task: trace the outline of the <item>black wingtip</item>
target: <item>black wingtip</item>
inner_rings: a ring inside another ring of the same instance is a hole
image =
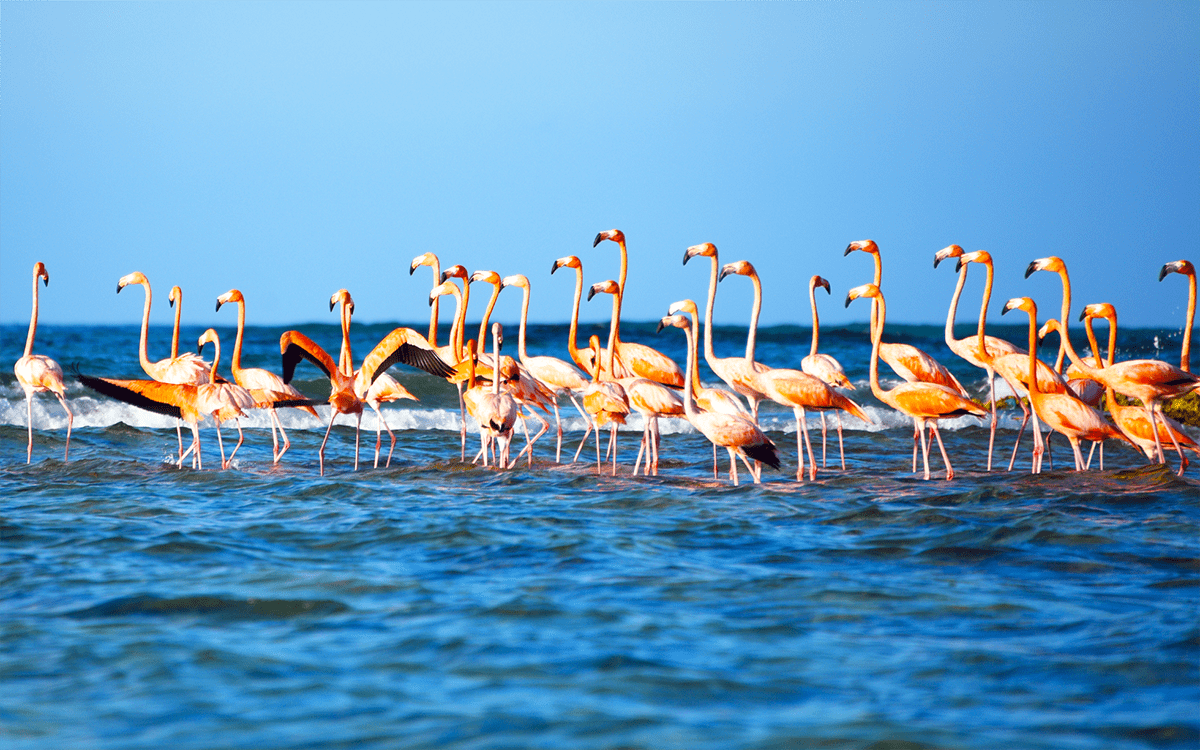
[[[776,446],[770,441],[756,445],[744,446],[743,449],[747,456],[754,460],[759,461],[777,470],[781,467],[780,460],[778,456]]]
[[[1034,272],[1038,269],[1036,267],[1038,262],[1034,261],[1029,264],[1026,270],[1024,277],[1027,278]]]

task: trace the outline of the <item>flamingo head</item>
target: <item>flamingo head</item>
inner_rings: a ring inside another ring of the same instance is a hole
[[[581,270],[582,268],[581,262],[579,258],[575,256],[565,256],[554,261],[551,272],[552,274],[561,267],[570,267]]]
[[[173,307],[176,301],[180,301],[182,297],[182,291],[180,287],[176,285],[170,291],[168,299],[169,303],[169,306]]]
[[[1030,297],[1019,297],[1010,299],[1005,305],[1001,313],[1001,316],[1014,309],[1020,309],[1032,315],[1036,315],[1036,304]]]
[[[1114,321],[1116,317],[1115,307],[1109,303],[1094,303],[1085,306],[1081,313],[1079,320],[1083,321],[1087,319],[1104,318],[1110,321]]]
[[[934,260],[934,268],[937,268],[940,262],[948,258],[956,257],[960,257],[965,253],[960,245],[952,244],[936,252]],[[959,269],[956,266],[956,271]]]
[[[660,320],[655,332],[660,332],[665,327],[672,326],[678,328],[685,329],[689,328],[690,324],[689,320],[686,316],[680,315],[669,315]]]
[[[46,287],[48,286],[49,276],[45,266],[43,262],[39,261],[34,264],[33,273],[36,285],[36,279],[41,279]]]
[[[232,289],[217,298],[216,305],[216,312],[220,309],[223,304],[231,302],[243,302],[244,298],[241,292],[236,289]]]
[[[959,271],[961,267],[971,262],[976,262],[991,266],[992,264],[992,259],[990,255],[987,251],[980,250],[971,253],[967,253],[958,258],[955,270]]]
[[[437,255],[427,252],[414,258],[410,264],[410,276],[414,274],[417,268],[423,266],[431,266],[437,269],[440,264]]]
[[[493,322],[491,328],[492,335],[495,342],[495,346],[497,354],[502,348],[504,339],[503,332],[503,327],[501,323],[497,322]]]
[[[441,296],[446,295],[459,293],[458,287],[450,280],[446,280],[431,290],[428,302],[431,307],[434,301]]]
[[[622,231],[617,229],[611,229],[605,231],[599,232],[596,236],[593,243],[593,247],[596,247],[602,240],[609,240],[621,244],[625,244],[625,237]]]
[[[849,255],[851,251],[860,250],[875,255],[879,255],[879,250],[877,244],[872,240],[862,240],[851,242],[847,247],[843,256]]]
[[[468,280],[468,273],[465,267],[459,264],[456,264],[443,271],[440,277],[440,282],[444,282],[451,278],[459,278],[464,280]]]
[[[589,291],[587,298],[589,302],[597,293],[606,293],[618,295],[620,290],[616,281],[612,279],[593,284]]]
[[[1048,256],[1048,257],[1037,259],[1031,262],[1027,268],[1024,278],[1028,278],[1033,272],[1044,270],[1059,273],[1066,273],[1066,267],[1062,259],[1056,256]]]
[[[718,252],[716,247],[711,243],[702,243],[700,244],[691,246],[686,249],[683,259],[683,263],[685,266],[690,258],[698,256],[712,257],[715,261],[718,257]]]
[[[348,308],[350,313],[354,313],[354,304],[350,294],[347,289],[340,289],[330,297],[330,312],[340,302]]]
[[[1170,273],[1174,272],[1193,277],[1195,276],[1195,270],[1193,264],[1186,260],[1178,260],[1164,265],[1160,271],[1159,280],[1161,281]]]
[[[1040,342],[1043,338],[1051,332],[1059,332],[1061,335],[1061,325],[1057,319],[1051,318],[1046,321],[1039,330],[1037,335]]]
[[[882,293],[877,286],[871,283],[867,283],[850,289],[845,300],[845,305],[847,308],[852,300],[862,297],[882,297]]]
[[[502,283],[501,277],[495,271],[485,270],[479,270],[472,274],[470,278],[471,283],[482,281],[493,284],[495,287],[500,288]]]
[[[501,287],[514,286],[528,290],[530,288],[528,278],[522,274],[515,274],[502,279],[501,283]]]
[[[698,314],[698,309],[696,303],[690,299],[685,299],[671,304],[668,310],[668,315],[674,315],[681,311],[686,312],[694,316]]]
[[[828,294],[831,294],[831,288],[828,281],[818,275],[814,275],[810,280],[810,291],[813,290],[819,286],[825,288]]]
[[[197,351],[198,355],[201,352],[205,344],[212,343],[219,347],[219,338],[215,329],[209,328],[199,337]]]
[[[756,275],[755,269],[749,261],[741,260],[723,265],[717,281],[723,280],[728,275],[733,274],[747,276],[752,276]]]
[[[146,277],[140,272],[135,271],[122,277],[118,280],[117,293],[121,291],[122,288],[131,284],[142,284],[148,287],[149,283]]]

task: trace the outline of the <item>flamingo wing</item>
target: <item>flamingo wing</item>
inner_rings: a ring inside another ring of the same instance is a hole
[[[281,336],[280,343],[283,372],[283,381],[286,385],[292,380],[297,364],[303,359],[307,359],[320,369],[324,374],[332,380],[338,368],[332,357],[322,348],[305,335],[297,331],[287,331]]]
[[[422,335],[410,328],[397,328],[382,339],[363,361],[361,385],[368,389],[375,381],[378,375],[397,363],[409,365],[446,380],[455,374],[455,370],[444,362],[434,349]]]
[[[180,395],[189,388],[193,401],[197,386],[169,384],[146,380],[125,380],[94,377],[75,372],[76,379],[85,386],[99,393],[148,411],[176,418],[183,419],[183,406],[187,403]]]

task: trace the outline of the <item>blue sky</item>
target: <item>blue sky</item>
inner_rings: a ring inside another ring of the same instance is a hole
[[[530,276],[533,320],[562,322],[569,314],[572,278],[548,274],[553,258],[580,255],[587,284],[617,276],[616,245],[590,246],[596,232],[616,226],[627,234],[631,257],[625,313],[631,319],[657,319],[676,299],[706,295],[707,266],[680,263],[687,245],[713,241],[725,261],[750,259],[765,277],[764,324],[808,323],[806,280],[819,273],[834,285],[820,312],[829,325],[866,320],[867,306],[841,307],[847,288],[871,279],[869,258],[841,255],[849,241],[872,238],[882,247],[890,320],[941,323],[954,285],[953,267],[932,269],[933,252],[952,242],[994,254],[998,277],[991,318],[1009,296],[1030,294],[1049,310],[1059,307],[1059,283],[1046,273],[1023,279],[1029,260],[1051,254],[1063,256],[1072,272],[1076,305],[1109,300],[1127,325],[1179,327],[1187,295],[1181,279],[1156,280],[1162,262],[1200,256],[1200,3],[484,3],[3,3],[0,42],[0,322],[28,320],[30,268],[42,259],[53,279],[42,297],[42,320],[55,323],[137,323],[142,303],[113,293],[119,276],[140,269],[156,287],[154,323],[169,323],[168,289],[183,286],[186,323],[232,323],[213,309],[216,296],[234,286],[246,293],[250,324],[334,322],[326,301],[340,286],[352,290],[359,321],[427,321],[428,269],[409,277],[410,258],[434,250],[444,263]],[[750,285],[726,281],[718,291],[717,323],[745,324]],[[974,319],[983,281],[977,272],[968,283],[963,319]],[[521,296],[513,289],[500,298],[499,319],[516,320]],[[605,319],[608,305],[583,303],[585,319]]]

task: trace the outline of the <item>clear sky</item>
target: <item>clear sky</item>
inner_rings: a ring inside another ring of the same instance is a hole
[[[941,323],[954,285],[953,265],[932,269],[933,252],[950,243],[994,254],[998,277],[991,315],[1011,296],[1031,294],[1046,310],[1059,308],[1059,282],[1048,273],[1022,278],[1033,258],[1059,254],[1072,272],[1075,305],[1110,300],[1128,325],[1179,327],[1187,295],[1180,276],[1157,282],[1160,265],[1181,258],[1200,260],[1200,3],[306,3],[2,3],[0,17],[0,322],[27,321],[31,266],[44,260],[53,280],[42,296],[42,321],[58,323],[137,323],[142,295],[114,293],[118,277],[139,269],[155,284],[154,323],[170,322],[167,293],[173,283],[184,287],[186,323],[232,325],[232,313],[213,311],[216,296],[234,286],[244,290],[251,325],[333,321],[327,298],[341,286],[352,290],[359,321],[426,321],[430,270],[407,274],[413,256],[434,250],[444,263],[530,276],[533,320],[566,321],[573,279],[548,272],[555,257],[580,255],[588,284],[617,276],[616,245],[591,245],[597,231],[620,227],[629,239],[630,263],[625,316],[650,321],[679,298],[706,295],[708,267],[680,261],[687,245],[713,241],[725,262],[748,258],[765,278],[764,324],[810,323],[804,289],[815,272],[834,285],[820,312],[830,325],[865,320],[869,306],[841,307],[848,287],[871,280],[867,256],[842,257],[848,241],[871,238],[882,248],[890,320]],[[728,279],[718,293],[716,322],[739,325],[748,319],[749,284]],[[961,319],[976,316],[983,274],[972,273]],[[508,290],[496,317],[515,321],[521,294]],[[585,319],[607,318],[607,303],[584,303]]]

